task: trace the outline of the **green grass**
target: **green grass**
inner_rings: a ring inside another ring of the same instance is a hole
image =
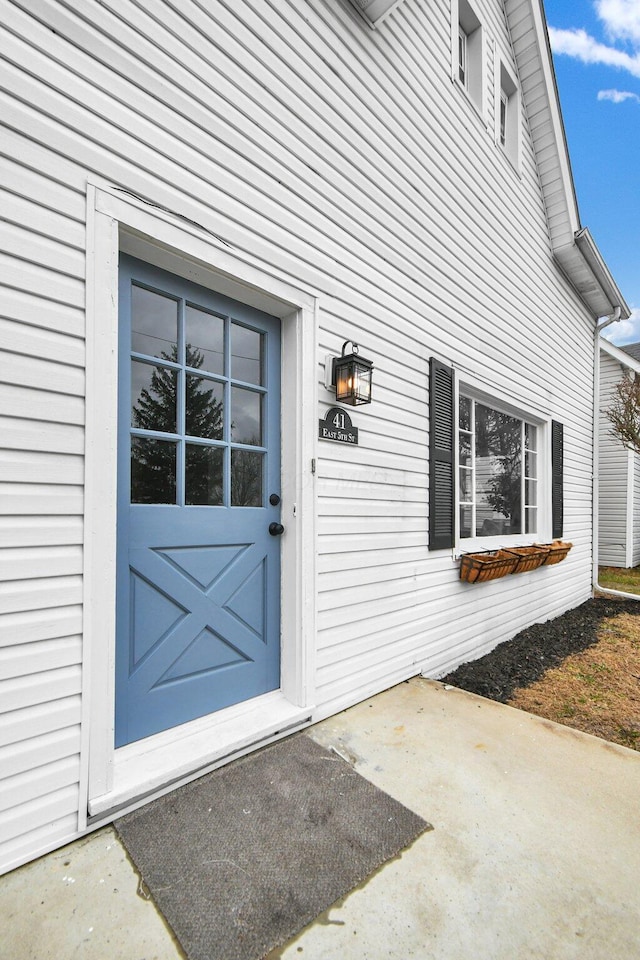
[[[632,568],[599,567],[599,581],[600,586],[607,588],[640,595],[640,566]]]

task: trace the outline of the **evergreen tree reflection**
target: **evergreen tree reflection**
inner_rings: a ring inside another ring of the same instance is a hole
[[[176,442],[149,438],[132,437],[131,467],[132,503],[176,503]],[[177,390],[178,378],[174,368],[155,366],[148,386],[142,389],[132,408],[132,423],[135,428],[162,433],[176,433]],[[220,439],[222,435],[224,410],[222,401],[215,397],[216,386],[212,380],[186,374],[185,401],[187,430],[190,435],[202,438]],[[215,488],[222,490],[221,458],[212,456],[212,448],[205,445],[189,444],[188,503],[209,503],[212,494],[216,497]],[[187,343],[186,350],[186,365],[194,369],[202,368],[204,357],[201,351]],[[163,352],[160,359],[176,363],[177,359],[177,348],[173,346],[170,352]],[[217,462],[221,465],[211,477],[211,466]]]
[[[478,474],[478,534],[483,535],[495,532],[508,532],[501,528],[493,530],[493,522],[496,514],[509,522],[509,533],[521,532],[522,502],[522,444],[521,421],[507,414],[476,404],[476,467]],[[482,509],[483,500],[494,516],[486,516],[487,511]]]
[[[132,436],[131,442],[131,502],[141,504],[176,504],[177,441],[158,438]],[[141,390],[132,407],[132,424],[134,428],[165,434],[177,434],[178,374],[175,368],[157,365],[153,369],[148,385]],[[207,444],[187,442],[185,452],[185,500],[188,505],[221,505],[223,501],[224,448]],[[193,438],[223,440],[224,407],[220,383],[185,371],[185,403],[186,435]],[[262,481],[263,455],[253,451],[233,450],[231,466],[231,505],[236,506],[260,506],[262,502]],[[200,369],[205,359],[202,350],[186,344],[186,366],[194,370]],[[177,349],[174,345],[169,352],[163,352],[158,359],[177,363]],[[258,445],[259,437],[252,437],[249,443]]]

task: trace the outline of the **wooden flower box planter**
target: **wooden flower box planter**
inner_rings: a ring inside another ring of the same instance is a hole
[[[496,579],[510,574],[530,571],[542,566],[556,564],[565,559],[573,544],[558,540],[548,544],[538,544],[508,548],[461,555],[460,579],[469,583],[478,583]]]
[[[506,548],[505,552],[513,555],[518,559],[515,567],[513,573],[527,572],[536,569],[545,563],[549,554],[550,550],[549,546],[537,545],[531,546],[523,546],[510,548]]]
[[[547,548],[549,552],[544,562],[545,565],[549,565],[556,564],[565,559],[572,547],[572,543],[560,540],[556,540],[549,544],[537,544],[536,546]]]
[[[484,582],[502,577],[513,572],[517,562],[517,558],[505,550],[498,550],[479,553],[465,554],[461,556],[460,573],[460,579],[470,583]]]

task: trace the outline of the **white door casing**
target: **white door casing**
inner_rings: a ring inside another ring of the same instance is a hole
[[[84,639],[81,780],[78,829],[86,829],[89,816],[106,818],[114,808],[127,809],[244,751],[283,730],[309,721],[314,697],[315,598],[315,500],[312,461],[315,456],[316,360],[318,293],[294,285],[276,268],[267,268],[242,252],[234,250],[205,229],[109,185],[92,180],[87,186],[86,408],[84,574]],[[288,533],[282,540],[281,690],[253,701],[250,712],[236,707],[123,748],[114,750],[117,407],[118,305],[118,258],[120,250],[282,319],[282,438],[283,518]]]

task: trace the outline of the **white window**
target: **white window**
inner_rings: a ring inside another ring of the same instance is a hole
[[[496,105],[496,141],[501,147],[513,165],[517,170],[519,164],[520,140],[520,100],[518,87],[514,77],[504,63],[500,63],[497,81],[498,98]]]
[[[459,27],[458,40],[458,78],[461,84],[466,87],[467,81],[467,35],[460,25]]]
[[[562,423],[528,414],[461,383],[457,391],[455,369],[431,356],[429,367],[429,549],[494,549],[500,546],[531,544],[537,540],[563,537],[564,505],[564,428]]]
[[[500,146],[505,147],[506,143],[507,121],[508,101],[508,97],[504,90],[501,89],[500,94],[500,111],[499,122],[500,126],[499,133]]]
[[[526,535],[534,538],[538,531],[538,428],[535,424],[470,397],[461,394],[459,401],[458,424],[458,489],[459,539]]]
[[[465,0],[458,0],[458,14],[457,21],[452,24],[454,30],[453,45],[454,54],[453,61],[453,76],[463,88],[478,110],[482,113],[484,91],[483,86],[483,32],[481,23],[470,4]]]

